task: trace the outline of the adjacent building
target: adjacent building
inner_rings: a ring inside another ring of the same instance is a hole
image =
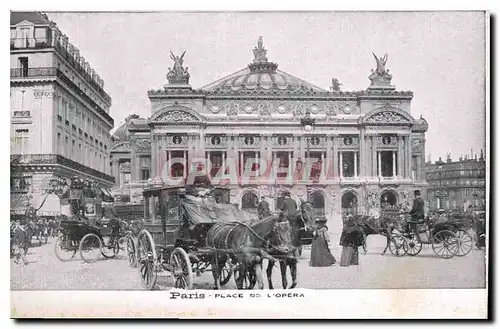
[[[426,167],[426,175],[428,183],[428,187],[427,198],[430,210],[445,209],[450,209],[456,211],[464,211],[471,205],[474,210],[486,210],[486,161],[482,150],[479,156],[461,156],[457,161],[453,161],[448,154],[446,161],[442,161],[441,156],[435,163],[427,162]]]
[[[189,84],[190,74],[183,65],[185,52],[181,56],[171,55],[174,65],[167,75],[168,82],[162,89],[148,91],[152,109],[149,118],[129,117],[124,125],[118,128],[111,152],[113,173],[118,184],[140,202],[140,190],[150,177],[155,184],[166,176],[183,178],[189,173],[192,158],[207,158],[213,164],[209,174],[215,177],[222,167],[226,172],[234,170],[240,179],[226,182],[231,189],[232,202],[238,203],[241,208],[253,212],[260,197],[265,196],[276,210],[281,203],[283,192],[288,191],[295,200],[308,199],[314,202],[318,212],[337,220],[329,226],[337,230],[340,225],[339,215],[346,212],[378,213],[382,204],[411,204],[414,189],[421,190],[425,198],[427,185],[425,174],[425,136],[428,126],[426,119],[411,116],[412,91],[397,91],[391,83],[392,76],[386,68],[387,56],[376,58],[376,67],[369,77],[371,83],[365,91],[341,91],[338,79],[332,79],[331,90],[326,90],[278,69],[278,64],[269,61],[261,37],[253,50],[254,60],[241,70],[198,89],[193,89]],[[241,179],[241,175],[249,159],[256,159],[261,165],[253,165],[251,169],[265,178]],[[294,179],[297,172],[304,172],[304,166],[314,178],[305,182]],[[177,162],[165,170],[165,164],[173,159],[182,159],[181,163]],[[306,158],[313,158],[311,166],[303,164]],[[267,175],[271,170],[275,175]]]
[[[114,185],[114,179],[111,173],[109,153],[111,144],[111,137],[109,132],[115,124],[109,113],[112,98],[104,91],[104,82],[71,42],[45,14],[37,12],[11,12],[10,41],[11,159],[11,211],[18,214],[24,214],[28,203],[35,208],[41,207],[38,214],[42,216],[56,215],[60,208],[58,197],[45,198],[47,189],[54,181],[74,177],[94,181],[104,188],[109,188]]]

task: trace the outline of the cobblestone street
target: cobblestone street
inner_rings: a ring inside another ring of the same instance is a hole
[[[416,257],[395,257],[389,254],[380,255],[386,239],[378,236],[370,236],[368,240],[368,253],[360,252],[360,266],[339,267],[341,249],[333,244],[332,251],[338,262],[334,266],[325,268],[312,268],[308,266],[309,252],[305,251],[299,262],[298,275],[299,288],[327,289],[426,288],[485,288],[485,252],[474,249],[464,257],[456,257],[447,260],[438,258],[434,255],[431,246],[424,246],[422,252]],[[11,290],[18,290],[144,290],[137,269],[129,267],[124,255],[112,260],[102,259],[92,264],[85,264],[78,254],[73,261],[61,262],[54,255],[54,238],[46,245],[30,248],[27,257],[29,265],[17,265],[11,259]],[[212,285],[212,273],[205,273],[195,279],[195,288],[210,289]],[[275,288],[281,288],[281,280],[278,266],[273,270],[273,280]],[[159,282],[167,290],[172,282],[169,277],[160,277]],[[223,289],[235,289],[235,284],[232,279]]]

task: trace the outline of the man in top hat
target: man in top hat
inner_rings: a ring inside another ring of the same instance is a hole
[[[410,213],[411,217],[410,227],[415,233],[416,229],[416,224],[422,222],[424,219],[425,207],[425,203],[421,197],[420,195],[420,191],[415,189],[414,194],[415,198],[414,199],[412,208],[409,213]]]
[[[289,192],[285,192],[284,195],[284,200],[281,209],[286,217],[289,221],[294,221],[297,217],[297,211],[298,207],[296,202],[291,197]]]
[[[267,217],[271,215],[270,207],[264,196],[263,197],[262,195],[261,200],[258,205],[258,211],[259,219],[262,219]]]

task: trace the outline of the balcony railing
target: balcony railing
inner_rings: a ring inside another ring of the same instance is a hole
[[[30,68],[26,69],[20,68],[12,68],[11,70],[10,77],[13,78],[35,77],[56,76],[57,74],[57,68],[53,67],[36,67],[34,68]]]
[[[91,168],[57,154],[28,154],[24,155],[16,154],[11,154],[11,162],[16,161],[14,162],[18,164],[37,165],[61,165],[92,176],[114,183],[115,180],[113,176],[108,175],[100,171]]]

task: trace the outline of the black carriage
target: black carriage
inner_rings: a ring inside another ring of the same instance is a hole
[[[442,258],[447,259],[457,256],[461,257],[466,255],[472,250],[473,244],[473,239],[468,231],[470,228],[470,219],[465,216],[454,216],[440,215],[435,222],[431,218],[427,218],[423,221],[415,224],[415,229],[411,229],[408,217],[407,221],[406,230],[403,232],[404,242],[402,246],[405,253],[411,256],[415,256],[419,254],[424,244],[431,245],[434,252],[437,256]]]
[[[137,264],[141,279],[145,287],[150,290],[156,289],[159,274],[165,274],[172,277],[174,288],[191,289],[193,285],[193,277],[201,275],[201,273],[214,271],[213,266],[210,261],[212,256],[218,251],[206,246],[207,233],[214,224],[224,222],[239,222],[243,223],[247,221],[243,212],[230,203],[230,189],[219,187],[205,190],[206,196],[200,196],[183,188],[162,187],[147,189],[143,192],[145,205],[144,214],[144,227],[131,247],[137,251],[130,256],[137,258]],[[218,264],[221,286],[228,283],[234,271],[234,264],[228,261],[224,264]]]
[[[83,260],[88,263],[92,263],[96,261],[101,254],[106,258],[114,258],[118,253],[120,249],[119,239],[115,228],[108,226],[97,227],[80,221],[71,220],[61,221],[61,232],[54,245],[56,257],[61,261],[69,261],[73,259],[78,251]]]

